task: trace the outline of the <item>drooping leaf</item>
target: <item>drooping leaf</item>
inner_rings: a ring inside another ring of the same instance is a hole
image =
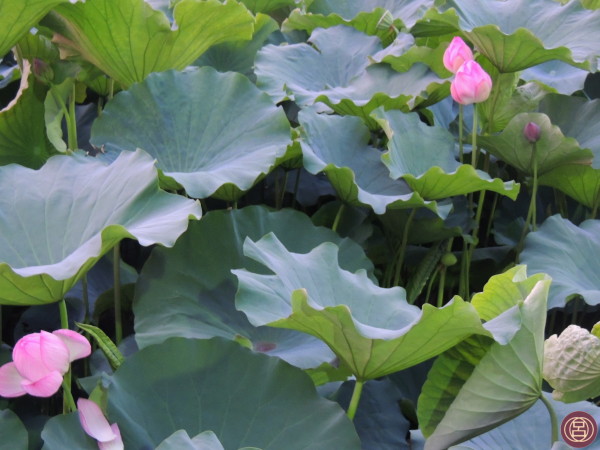
[[[536,145],[536,155],[538,174],[542,175],[554,168],[569,164],[590,164],[593,156],[590,150],[582,149],[575,139],[564,136],[560,129],[552,123],[547,115],[540,113],[520,113],[513,118],[502,132],[496,135],[478,136],[477,141],[478,145],[522,172],[529,175],[533,174],[532,155],[532,146],[525,137],[523,131],[525,126],[530,122],[536,123],[540,128],[540,138]]]
[[[0,450],[12,450],[16,448],[28,448],[28,435],[27,430],[17,415],[12,411],[8,409],[0,410]]]
[[[42,19],[51,9],[60,4],[69,0],[4,0],[0,5],[0,29],[4,30],[0,36],[0,55],[5,55],[19,40],[24,35]]]
[[[64,82],[57,85],[52,85],[48,91],[44,104],[44,114],[48,139],[56,149],[62,152],[67,152],[66,138],[63,138],[62,127],[62,123],[67,113],[67,106],[69,97],[71,94],[76,81],[72,78],[67,78]]]
[[[549,449],[556,450],[571,449],[563,441],[560,432],[558,437],[560,442],[563,446],[558,447],[552,446],[551,437],[551,420],[547,409],[540,399],[533,406],[522,414],[511,420],[487,432],[457,446],[450,447],[451,450],[476,450],[484,448],[505,449],[522,447],[526,443],[526,448],[544,450]],[[555,410],[559,424],[569,414],[576,411],[582,411],[592,415],[598,423],[600,419],[600,408],[589,402],[579,402],[567,405],[552,399],[549,393],[542,393]],[[593,444],[590,448],[594,448]]]
[[[458,32],[462,30],[467,38],[502,72],[514,72],[552,60],[560,60],[593,71],[597,69],[597,59],[600,54],[600,11],[591,12],[583,8],[579,1],[572,1],[563,6],[552,0],[491,0],[483,3],[477,0],[448,0],[440,9],[441,13],[431,9],[421,21],[416,24],[412,31],[416,36],[434,35]]]
[[[266,325],[299,330],[313,335],[326,342],[345,366],[349,367],[358,379],[365,380],[376,378],[415,365],[444,351],[472,334],[489,334],[481,325],[479,317],[471,305],[456,296],[446,307],[438,309],[426,304],[422,310],[406,302],[404,289],[397,287],[389,289],[380,288],[368,279],[365,271],[350,272],[340,269],[337,262],[338,247],[331,243],[322,244],[306,254],[290,253],[271,232],[256,243],[247,238],[244,245],[245,254],[269,268],[276,275],[263,275],[245,270],[233,270],[239,281],[236,305],[255,326]]]
[[[208,66],[183,72],[169,71],[151,75],[144,81],[116,95],[93,125],[91,142],[98,147],[103,145],[108,157],[112,158],[121,151],[141,148],[157,159],[157,166],[166,175],[184,187],[188,195],[197,198],[208,197],[224,186],[234,186],[239,191],[249,189],[262,173],[267,173],[278,157],[283,155],[290,142],[290,126],[282,109],[275,106],[269,97],[260,91],[243,75],[231,73],[221,74]]]
[[[125,237],[135,238],[143,245],[160,244],[171,247],[177,238],[187,227],[189,217],[199,218],[201,214],[200,206],[195,202],[158,190],[157,175],[152,158],[141,151],[123,153],[110,165],[80,155],[51,157],[42,168],[36,171],[16,165],[0,166],[0,190],[5,193],[0,199],[0,209],[11,212],[0,219],[0,303],[19,305],[50,303],[61,299],[99,258]]]
[[[519,185],[512,181],[506,182],[499,179],[492,179],[487,173],[473,169],[471,165],[459,165],[454,156],[455,137],[448,131],[440,126],[428,126],[420,120],[417,113],[406,114],[399,111],[386,111],[378,108],[372,115],[382,127],[389,139],[388,147],[389,151],[382,155],[382,160],[389,170],[393,179],[402,178],[425,199],[435,200],[482,190],[490,190],[507,196],[514,200],[519,192]]]
[[[311,173],[325,172],[341,200],[352,205],[370,205],[376,214],[384,214],[387,208],[412,208],[427,205],[435,211],[435,205],[424,201],[418,194],[413,192],[403,180],[394,180],[390,178],[388,170],[381,161],[381,151],[367,145],[370,135],[369,131],[359,118],[321,115],[303,109],[299,115],[299,121],[302,127],[300,143],[302,147],[304,167]]]
[[[570,298],[576,294],[581,295],[588,304],[595,305],[600,303],[600,284],[597,275],[597,259],[600,252],[600,220],[587,220],[577,226],[558,215],[554,215],[545,220],[536,232],[529,233],[525,241],[525,247],[520,256],[520,261],[528,266],[530,272],[534,273],[541,272],[549,274],[553,279],[548,304],[548,308],[563,307]]]
[[[96,344],[102,351],[107,359],[113,370],[115,370],[124,362],[124,356],[103,330],[95,326],[88,324],[76,323],[76,326],[88,333],[94,340]]]
[[[172,338],[158,345],[148,347],[128,358],[113,376],[108,391],[108,419],[119,424],[126,448],[155,447],[175,431],[184,430],[192,437],[206,430],[216,430],[224,448],[233,449],[249,446],[270,450],[283,449],[303,449],[328,450],[332,448],[360,449],[360,442],[352,425],[338,406],[318,396],[310,378],[299,370],[278,359],[253,353],[234,342],[228,342],[218,338],[207,340]]]
[[[170,337],[207,338],[217,336],[234,340],[244,339],[255,351],[279,357],[300,368],[314,368],[325,362],[331,362],[335,357],[325,345],[313,337],[290,330],[283,330],[266,327],[254,328],[245,316],[233,307],[237,281],[230,270],[258,266],[242,254],[243,238],[259,239],[267,233],[273,232],[295,251],[308,251],[322,242],[334,242],[340,245],[340,265],[349,270],[366,269],[371,275],[374,268],[359,246],[349,239],[343,239],[329,229],[314,226],[306,215],[292,210],[269,212],[265,207],[253,206],[239,210],[210,212],[200,222],[194,223],[171,250],[156,248],[143,269],[136,287],[134,305],[136,340],[141,348],[164,341]]]
[[[36,169],[42,166],[47,159],[56,151],[47,139],[44,118],[44,98],[48,89],[37,81],[32,73],[30,64],[25,61],[23,74],[21,80],[21,85],[17,96],[7,107],[0,111],[0,165],[15,163]]]
[[[59,35],[54,39],[71,52],[81,55],[84,59],[94,64],[112,78],[125,87],[144,80],[150,73],[174,69],[181,70],[194,61],[211,46],[224,42],[251,38],[255,19],[242,4],[232,1],[220,2],[216,0],[201,1],[185,0],[177,2],[173,12],[176,26],[172,27],[166,16],[160,11],[155,10],[142,0],[123,0],[116,2],[109,0],[88,0],[55,8],[52,27]]]
[[[502,341],[480,336],[471,337],[438,357],[429,373],[421,394],[418,407],[419,425],[427,439],[425,449],[446,448],[483,433],[519,415],[531,407],[541,394],[543,346],[547,295],[551,280],[547,277],[537,282],[529,291],[513,288],[512,297],[506,296],[505,302],[514,304],[486,323],[486,327],[491,330],[497,329],[501,331]],[[504,326],[496,326],[496,321],[502,324],[508,320],[516,329],[505,343]],[[495,277],[505,283],[511,283],[518,268]],[[494,295],[488,294],[483,303],[494,302]],[[522,286],[532,287],[530,282]]]

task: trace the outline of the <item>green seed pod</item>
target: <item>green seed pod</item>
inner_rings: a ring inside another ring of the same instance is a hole
[[[457,259],[455,255],[451,253],[446,253],[442,256],[441,261],[441,263],[445,266],[447,267],[455,265],[457,263]]]

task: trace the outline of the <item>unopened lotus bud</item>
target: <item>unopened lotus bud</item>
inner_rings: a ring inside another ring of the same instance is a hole
[[[41,81],[47,84],[51,82],[54,78],[54,74],[53,70],[49,64],[42,60],[38,58],[34,58],[32,64],[32,70],[34,75]]]
[[[540,126],[533,122],[530,122],[525,125],[523,132],[524,136],[530,143],[534,143],[538,141],[540,139],[541,131]]]

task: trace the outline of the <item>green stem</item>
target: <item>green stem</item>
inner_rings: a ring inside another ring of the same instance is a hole
[[[486,247],[489,241],[489,235],[490,235],[494,217],[496,208],[497,208],[497,204],[499,196],[497,193],[493,193],[493,200],[492,204],[491,211],[486,229],[485,236],[485,243]]]
[[[441,308],[443,304],[444,293],[447,268],[445,265],[441,270],[440,281],[438,286],[438,290],[437,307]],[[446,248],[446,253],[450,253],[452,248],[453,242],[453,238],[449,238]]]
[[[440,272],[440,268],[439,265],[438,265],[429,280],[425,298],[424,303],[429,303],[429,300],[431,293],[432,288],[434,283],[437,278],[438,273]],[[415,302],[413,301],[409,303],[413,304]]]
[[[363,386],[365,382],[363,381],[356,380],[353,392],[347,413],[348,418],[352,420],[354,419],[362,391]]]
[[[59,302],[59,310],[61,326],[62,329],[69,329],[67,307],[64,298]]]
[[[89,294],[88,289],[87,274],[85,274],[82,279],[82,297],[84,308],[84,323],[88,323],[89,317]]]
[[[403,233],[401,245],[400,247],[396,265],[396,268],[393,286],[399,286],[402,280],[402,273],[403,263],[406,251],[408,240],[409,231],[413,220],[416,213],[416,208],[412,209],[404,228]]]
[[[70,387],[71,383],[70,368],[63,378],[62,386],[63,388],[63,413],[65,414],[71,412],[75,412],[77,409],[75,402],[72,395]]]
[[[573,303],[573,310],[572,315],[571,324],[575,324],[577,323],[578,313],[579,299],[577,298],[573,298],[575,299],[571,300]]]
[[[463,109],[464,109],[462,104],[459,104],[459,124],[458,122],[459,128],[459,160],[462,165],[463,161],[463,157],[464,153],[463,144],[463,113],[464,113]]]
[[[296,180],[295,178],[293,198],[292,207],[293,208],[295,208],[297,204],[297,195],[299,187],[301,173],[301,169],[297,169]]]
[[[476,170],[477,166],[478,153],[477,144],[477,111],[476,104],[473,104],[473,116],[472,139],[472,165]]]
[[[459,294],[463,299],[467,299],[469,291],[468,287],[469,285],[469,275],[467,271],[467,267],[469,267],[468,260],[468,244],[465,238],[463,241],[463,247],[461,257],[461,268],[459,280]]]
[[[546,407],[550,416],[551,426],[551,443],[558,442],[558,423],[556,414],[554,409],[552,405],[548,400],[542,393],[539,398]]]
[[[523,247],[525,238],[528,233],[530,224],[533,224],[533,231],[537,231],[536,218],[536,201],[538,184],[537,180],[538,176],[536,151],[537,151],[536,143],[532,143],[532,153],[531,164],[533,167],[533,184],[530,203],[527,216],[517,249],[517,253],[520,253]]]
[[[281,209],[283,205],[285,198],[286,189],[288,180],[288,172],[286,169],[283,184],[283,186],[281,190],[281,194],[279,200],[279,204],[277,209]]]
[[[71,93],[69,97],[69,112],[67,116],[68,145],[70,151],[75,151],[78,147],[77,132],[76,109],[75,105],[76,89],[76,85],[74,81]]]
[[[108,86],[108,98],[109,102],[113,97],[114,95],[114,79],[110,78],[109,77]]]
[[[115,329],[115,340],[117,345],[122,341],[122,327],[121,304],[120,277],[120,246],[118,243],[113,249],[113,260],[114,300]]]
[[[339,208],[337,213],[334,219],[334,221],[332,225],[332,230],[336,232],[341,218],[343,214],[343,212],[345,208],[345,204],[343,203],[342,203]]]

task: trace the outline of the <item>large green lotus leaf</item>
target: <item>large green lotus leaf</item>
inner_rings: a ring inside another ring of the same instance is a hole
[[[600,201],[600,169],[595,169],[589,166],[583,165],[566,165],[554,169],[539,178],[539,184],[553,187],[558,189],[576,200],[587,207],[592,208]]]
[[[200,204],[179,196],[168,194],[158,189],[157,172],[152,158],[141,151],[123,153],[109,166],[95,159],[79,155],[69,156],[54,156],[38,171],[15,165],[0,167],[0,190],[5,193],[0,200],[0,211],[4,211],[0,219],[0,303],[18,305],[49,303],[60,300],[100,257],[125,237],[137,239],[144,246],[158,243],[170,247],[187,227],[189,217],[201,218]]]
[[[483,433],[519,415],[531,407],[541,395],[544,334],[546,314],[546,302],[551,279],[547,278],[537,282],[529,292],[516,292],[512,300],[513,306],[485,324],[492,330],[496,321],[504,322],[506,317],[517,315],[520,319],[520,326],[507,342],[499,342],[489,338],[480,336],[471,337],[438,357],[429,373],[419,398],[418,409],[419,426],[427,438],[425,449],[446,448]],[[509,282],[508,273],[497,276]],[[493,302],[495,297],[491,295],[488,301]]]
[[[297,0],[240,0],[248,9],[254,13],[264,13],[266,14],[282,8],[295,6],[297,4]]]
[[[420,207],[429,203],[429,207],[435,211],[435,204],[424,201],[419,195],[411,190],[403,180],[392,180],[386,167],[381,161],[381,151],[369,146],[370,133],[359,117],[343,117],[320,114],[307,110],[299,112],[299,121],[302,127],[300,143],[302,147],[304,166],[308,172],[314,174],[325,172],[341,200],[353,205],[370,205],[376,214],[384,214],[387,208],[396,209]]]
[[[308,43],[304,43],[280,46],[270,45],[266,46],[258,52],[255,63],[255,72],[257,76],[257,85],[264,90],[277,102],[290,98],[301,106],[312,104],[318,95],[338,87],[347,86],[353,78],[363,73],[370,63],[368,57],[382,50],[382,45],[376,37],[368,36],[352,28],[341,26],[337,26],[329,29],[319,29],[313,32]]]
[[[570,65],[560,61],[552,60],[527,69],[520,74],[520,78],[527,81],[535,81],[540,82],[554,89],[561,94],[570,95],[579,90],[583,90],[585,80],[589,72]]]
[[[398,28],[403,25],[408,28],[412,27],[416,21],[421,18],[426,11],[433,6],[434,0],[314,0],[308,8],[308,13],[304,14],[299,10],[294,10],[285,23],[284,27],[295,29],[303,29],[310,32],[318,27],[325,28],[340,24],[353,26],[358,29],[376,26],[383,22],[398,20],[396,25]]]
[[[389,170],[393,179],[402,178],[425,199],[435,200],[482,190],[490,190],[507,196],[514,200],[518,194],[519,185],[512,181],[506,182],[499,179],[492,179],[487,173],[473,169],[471,165],[459,165],[454,156],[455,138],[448,130],[440,126],[428,126],[421,121],[417,113],[406,114],[399,111],[385,111],[379,108],[372,115],[383,128],[389,139],[388,151],[382,155],[382,160]]]
[[[253,74],[254,60],[257,52],[265,43],[272,33],[279,30],[279,26],[277,22],[269,16],[259,13],[256,17],[256,22],[252,39],[249,41],[227,42],[213,46],[208,50],[197,60],[192,65],[201,66],[207,65],[213,67],[221,72],[233,71],[241,73],[251,78],[255,76]]]
[[[66,449],[91,450],[98,450],[98,444],[96,440],[86,434],[81,425],[77,412],[64,415],[58,415],[49,419],[46,423],[42,432],[41,436],[44,442],[43,450],[62,450]]]
[[[3,32],[0,36],[0,55],[5,55],[19,40],[24,35],[42,19],[51,9],[60,4],[69,0],[3,0],[0,4],[0,28]]]
[[[47,139],[46,134],[44,115],[44,100],[48,89],[38,81],[31,72],[30,64],[24,60],[24,68],[19,91],[15,99],[0,112],[0,165],[15,163],[28,167],[36,169],[42,166],[47,159],[56,151]]]
[[[414,35],[427,35],[455,33],[461,30],[471,42],[503,72],[514,72],[552,60],[560,60],[593,71],[597,69],[597,59],[600,54],[600,11],[585,10],[577,0],[563,6],[552,0],[492,0],[483,3],[477,0],[448,0],[440,9],[444,13],[438,13],[432,10],[413,29]]]
[[[8,409],[0,410],[0,450],[13,450],[17,448],[28,448],[28,437],[27,430],[17,415],[12,411]]]
[[[451,450],[507,449],[527,448],[533,450],[547,450],[551,448],[569,449],[573,447],[553,447],[551,440],[551,420],[547,409],[541,400],[537,400],[535,404],[525,412],[514,419],[457,446],[450,447]],[[551,404],[555,411],[559,422],[572,412],[581,411],[591,414],[596,420],[600,422],[600,408],[589,402],[579,402],[567,405],[552,399],[549,393],[542,393]],[[559,441],[564,444],[559,433]],[[589,446],[590,450],[598,447]]]
[[[286,99],[294,100],[301,107],[321,102],[339,114],[361,116],[372,128],[375,124],[368,114],[377,107],[408,109],[437,102],[448,95],[449,83],[439,77],[424,64],[415,64],[406,72],[398,73],[387,64],[371,64],[369,57],[383,50],[379,40],[349,27],[336,26],[331,28],[315,30],[309,39],[312,46],[306,43],[282,46],[265,46],[257,55],[256,62],[257,85],[266,91],[277,103]]]
[[[590,101],[585,98],[554,94],[549,94],[540,102],[539,111],[547,115],[553,124],[558,126],[564,135],[576,139],[580,147],[586,149],[590,149],[594,155],[591,166],[595,169],[600,169],[600,137],[596,131],[596,124],[600,122],[600,99]]]
[[[254,353],[236,343],[216,338],[208,340],[173,338],[160,344],[145,348],[126,360],[114,374],[108,390],[108,413],[110,421],[119,424],[126,448],[154,448],[173,432],[183,429],[192,437],[206,430],[215,430],[225,449],[236,449],[247,446],[269,450],[310,448],[315,450],[344,449],[360,449],[360,442],[352,425],[338,405],[319,397],[310,378],[300,370],[278,359]]]
[[[473,334],[489,334],[482,326],[478,315],[472,306],[456,296],[445,308],[437,309],[427,304],[421,309],[408,303],[405,298],[405,289],[398,287],[388,289],[380,288],[368,279],[363,269],[354,273],[340,269],[338,263],[338,247],[331,243],[323,243],[306,254],[292,253],[271,233],[256,243],[247,238],[244,244],[245,254],[269,268],[276,275],[265,275],[243,270],[233,270],[240,281],[235,304],[253,324],[295,329],[318,337],[329,345],[341,361],[361,380],[373,379],[415,365],[440,353]]]
[[[254,350],[279,357],[300,368],[314,368],[325,362],[331,362],[334,356],[328,348],[316,338],[290,330],[251,326],[243,313],[236,310],[234,304],[237,282],[230,270],[254,266],[259,271],[261,267],[243,255],[242,244],[246,236],[256,240],[272,231],[287,245],[295,251],[306,252],[323,242],[334,242],[340,246],[340,264],[347,270],[365,269],[372,275],[373,266],[360,247],[349,239],[343,239],[329,229],[314,226],[306,215],[293,210],[270,211],[258,205],[238,210],[209,212],[200,222],[192,222],[189,228],[172,249],[156,248],[142,270],[136,289],[134,304],[136,340],[140,348],[162,342],[170,337],[207,338],[215,336],[245,340]]]
[[[181,70],[194,61],[211,46],[222,42],[251,39],[255,19],[244,6],[234,1],[220,2],[216,0],[183,0],[176,3],[173,14],[176,22],[173,26],[162,12],[153,9],[142,0],[87,0],[86,2],[66,5],[55,8],[56,14],[51,25],[58,34],[54,39],[69,51],[78,54],[95,65],[116,81],[126,87],[143,80],[148,74],[172,69]]]
[[[269,97],[258,89],[244,75],[233,73],[221,74],[209,66],[181,72],[171,71],[149,75],[146,80],[116,95],[93,125],[91,142],[99,147],[103,144],[107,154],[141,148],[157,159],[157,167],[184,187],[188,195],[197,198],[204,198],[213,194],[224,185],[231,184],[242,190],[249,189],[262,173],[267,173],[278,157],[282,156],[291,142],[289,123],[282,109],[275,106]]]
[[[545,220],[536,232],[529,233],[525,241],[525,247],[520,256],[520,261],[528,266],[531,272],[543,272],[548,274],[552,277],[553,281],[550,291],[549,308],[563,307],[570,298],[576,294],[581,295],[588,304],[595,305],[600,303],[600,280],[597,275],[598,271],[600,248],[600,221],[594,220],[587,220],[577,226],[558,215],[554,215]]]
[[[540,128],[540,138],[536,145],[536,154],[538,174],[541,175],[557,167],[569,164],[590,164],[593,156],[590,150],[582,149],[575,138],[565,137],[558,126],[554,125],[546,114],[538,113],[520,113],[513,118],[502,132],[496,135],[477,136],[478,145],[522,172],[529,175],[533,174],[532,157],[532,146],[525,137],[523,131],[525,126],[530,122],[536,123]]]

